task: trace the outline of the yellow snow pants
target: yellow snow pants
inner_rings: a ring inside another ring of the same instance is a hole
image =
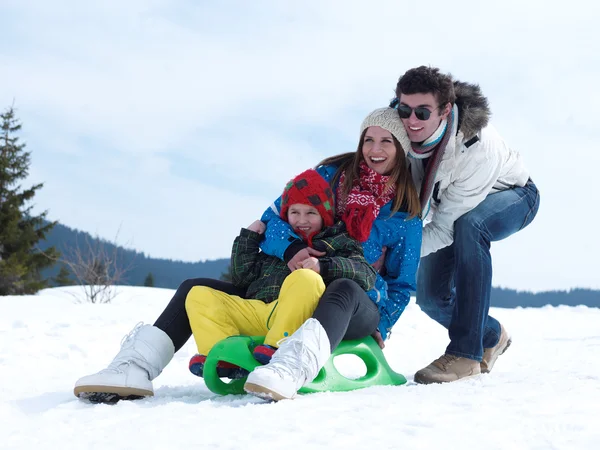
[[[326,287],[321,276],[310,269],[298,269],[287,276],[281,288],[279,298],[275,301],[267,304],[260,300],[245,299],[203,286],[193,287],[187,295],[185,305],[199,354],[207,355],[215,344],[225,338],[238,335],[265,336],[264,344],[278,348],[278,342],[296,331],[313,313]]]

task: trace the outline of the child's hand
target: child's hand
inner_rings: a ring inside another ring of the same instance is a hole
[[[247,227],[248,230],[253,231],[259,234],[263,234],[266,230],[266,226],[262,221],[258,220],[257,220]]]
[[[320,274],[320,264],[318,259],[314,257],[310,257],[298,263],[302,266],[298,268],[300,268],[309,269],[315,271],[315,272]]]
[[[309,247],[303,249],[296,253],[292,259],[288,262],[288,266],[291,272],[292,271],[302,268],[302,262],[308,258],[312,256],[325,256],[326,252],[319,251]]]

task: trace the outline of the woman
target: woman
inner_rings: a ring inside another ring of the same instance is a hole
[[[415,289],[415,278],[419,260],[422,228],[419,199],[407,166],[405,150],[409,150],[410,142],[396,111],[391,108],[382,108],[372,112],[362,123],[360,141],[356,152],[325,159],[317,169],[325,179],[330,180],[336,193],[337,215],[345,221],[349,235],[362,242],[366,260],[372,264],[383,257],[384,261],[374,289],[364,292],[354,281],[346,279],[336,280],[327,287],[313,315],[292,336],[282,343],[269,364],[257,368],[249,375],[245,387],[247,392],[263,397],[276,399],[293,398],[300,388],[314,379],[333,351],[343,339],[356,339],[373,335],[382,347],[393,326],[410,300],[410,291]],[[297,268],[295,260],[303,260],[305,254],[314,254],[274,212],[280,200],[263,216],[262,221],[267,223],[266,239],[262,247],[263,251],[288,259],[291,271]]]
[[[327,352],[336,347],[343,338],[354,339],[374,334],[381,346],[410,299],[410,291],[415,289],[415,277],[421,240],[421,221],[416,216],[420,213],[418,196],[408,173],[405,160],[405,149],[409,148],[410,142],[396,112],[388,107],[371,112],[362,125],[361,138],[357,152],[332,157],[322,162],[316,170],[335,187],[336,196],[343,195],[337,211],[363,242],[363,248],[367,261],[378,266],[383,264],[374,289],[367,294],[355,283],[349,280],[337,280],[329,285],[311,320],[317,320],[330,334]],[[124,340],[121,350],[107,368],[78,380],[75,387],[75,395],[81,392],[84,385],[87,393],[95,392],[94,401],[111,401],[139,397],[153,394],[152,380],[157,377],[192,334],[185,304],[188,293],[194,286],[206,286],[232,295],[245,296],[245,292],[229,283],[207,279],[192,279],[184,281],[155,324],[136,327]],[[311,256],[321,256],[320,252],[306,246],[284,221],[278,220],[278,213],[269,208],[261,220],[268,223],[263,251],[284,259],[292,271],[299,268],[298,264]],[[345,324],[337,318],[336,308],[341,316],[349,317]],[[317,370],[306,377],[308,383],[317,375]],[[361,210],[361,202],[365,199],[373,200]]]

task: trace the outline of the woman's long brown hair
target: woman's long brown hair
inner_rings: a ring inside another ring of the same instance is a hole
[[[406,162],[406,153],[397,139],[392,135],[394,144],[396,148],[396,161],[389,175],[389,185],[396,184],[396,193],[392,209],[392,214],[401,210],[406,210],[409,214],[410,219],[421,214],[421,210],[419,198]],[[344,197],[347,197],[354,183],[360,179],[359,168],[360,162],[365,160],[362,151],[364,139],[367,129],[365,129],[361,135],[357,150],[356,152],[351,152],[333,156],[323,160],[317,165],[332,165],[339,166],[335,173],[331,183],[332,188],[340,178],[342,172],[345,172],[345,180],[343,186],[340,186],[340,192]]]

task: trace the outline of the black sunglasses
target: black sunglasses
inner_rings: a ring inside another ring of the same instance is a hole
[[[421,121],[425,121],[429,119],[432,113],[433,112],[425,107],[421,106],[414,108],[404,104],[397,104],[396,108],[401,119],[408,119],[411,115],[414,110],[416,118]]]

